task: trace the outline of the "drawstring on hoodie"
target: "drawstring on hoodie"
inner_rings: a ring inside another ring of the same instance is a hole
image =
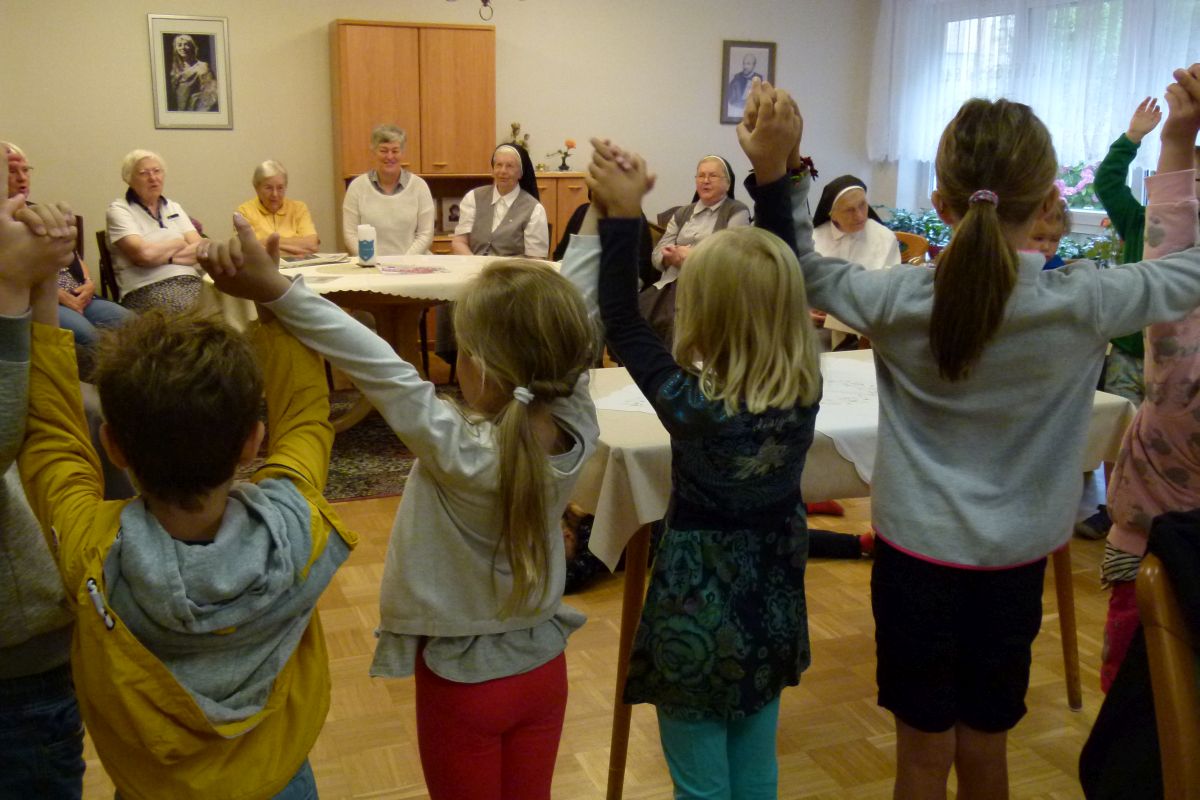
[[[115,626],[115,621],[109,613],[106,606],[103,596],[99,590],[96,581],[92,578],[86,579],[86,588],[95,609],[103,620],[107,630],[112,630]]]

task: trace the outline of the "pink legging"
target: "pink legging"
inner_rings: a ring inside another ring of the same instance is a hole
[[[416,705],[419,751],[430,800],[502,800],[510,797],[525,800],[548,800],[565,711],[567,695],[565,654],[529,672],[476,684],[452,682],[437,675],[427,668],[421,653],[416,664]]]

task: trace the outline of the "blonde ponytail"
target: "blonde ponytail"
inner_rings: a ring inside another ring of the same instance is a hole
[[[557,272],[542,263],[521,259],[494,262],[484,269],[455,307],[455,323],[460,351],[479,361],[487,378],[510,397],[491,419],[498,455],[498,474],[501,526],[494,557],[508,562],[513,586],[500,611],[504,617],[533,611],[546,596],[550,571],[548,535],[561,535],[556,528],[548,530],[558,510],[547,507],[550,472],[548,457],[533,428],[532,413],[547,402],[570,396],[583,371],[589,367],[597,346],[597,334],[579,292]]]

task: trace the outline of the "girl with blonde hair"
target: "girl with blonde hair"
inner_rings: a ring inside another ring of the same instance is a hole
[[[592,207],[607,218],[600,221],[601,265],[600,302],[610,348],[627,368],[672,437],[672,489],[668,512],[631,658],[624,697],[628,703],[650,702],[657,707],[660,735],[678,798],[775,798],[777,782],[775,739],[782,688],[796,684],[810,660],[804,588],[808,540],[799,480],[813,433],[821,387],[816,334],[812,325],[786,204],[756,208],[756,227],[718,231],[696,246],[679,278],[673,354],[637,310],[637,255],[641,200],[652,183],[642,160],[593,140],[597,150],[591,169]]]
[[[275,278],[266,305],[296,337],[348,374],[417,457],[405,486],[386,557],[381,592],[380,630],[371,675],[386,677],[416,676],[417,739],[430,798],[441,800],[505,797],[548,800],[568,690],[564,654],[567,636],[584,623],[584,616],[563,604],[565,557],[559,520],[582,467],[594,451],[599,428],[588,388],[588,371],[599,346],[598,326],[593,317],[596,265],[569,249],[560,274],[548,265],[522,258],[491,262],[460,296],[455,317],[460,339],[458,375],[466,410],[444,399],[382,340],[301,282]],[[268,239],[269,259],[276,256],[277,234]]]

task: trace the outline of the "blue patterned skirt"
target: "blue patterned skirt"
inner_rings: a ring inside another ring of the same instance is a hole
[[[808,535],[802,521],[793,528],[790,522],[775,531],[751,530],[729,531],[666,529],[652,568],[649,590],[633,646],[624,697],[626,703],[650,702],[670,717],[695,720],[709,719],[736,720],[755,713],[778,696],[785,685],[796,685],[811,659],[804,588]]]

